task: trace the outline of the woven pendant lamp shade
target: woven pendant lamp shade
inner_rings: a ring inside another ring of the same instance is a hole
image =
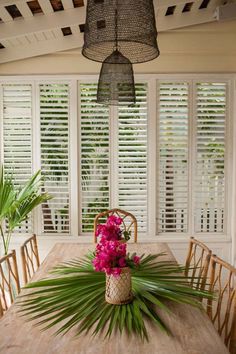
[[[124,56],[118,50],[114,50],[112,54],[105,59],[101,69],[100,74],[98,85],[97,96],[97,103],[108,105],[129,105],[135,103],[135,88],[133,70],[132,65],[128,59]]]
[[[121,53],[132,63],[140,63],[149,61],[159,56],[160,54],[157,43],[157,34],[154,9],[153,0],[87,0],[87,11],[84,38],[84,44],[82,54],[89,59],[94,61],[103,62],[111,54],[114,49],[114,42]]]

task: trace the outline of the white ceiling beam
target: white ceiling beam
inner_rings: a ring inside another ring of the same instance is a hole
[[[60,28],[79,24],[84,23],[85,19],[85,8],[84,7],[80,8],[70,9],[69,10],[51,13],[46,16],[40,15],[42,16],[35,16],[31,18],[27,18],[23,20],[13,21],[10,23],[4,23],[0,24],[0,40],[2,39],[4,40],[9,38],[22,36],[31,33],[45,31],[56,28]]]
[[[2,6],[14,5],[14,4],[18,6],[18,4],[24,2],[29,1],[31,0],[0,0]]]
[[[63,5],[64,9],[65,10],[69,9],[74,8],[73,1],[71,0],[61,0]]]
[[[33,17],[33,15],[29,7],[24,0],[23,2],[19,2],[17,5],[17,7],[24,18],[31,17]]]
[[[194,2],[194,0],[190,1],[192,0],[155,0],[153,1],[155,9],[165,7],[166,9],[171,6],[185,5],[188,2]]]
[[[2,20],[2,21],[6,22],[10,21],[13,22],[13,20],[9,13],[8,12],[5,8],[5,7],[1,5],[0,8],[0,17]]]
[[[14,47],[1,49],[0,56],[0,64],[4,63],[28,58],[61,51],[78,48],[78,47],[82,47],[83,43],[83,35],[76,35],[72,35],[52,40],[47,40],[29,44],[25,46],[16,46]]]
[[[215,16],[215,11],[217,4],[221,0],[216,0],[213,4],[205,9],[199,9],[199,4],[202,0],[197,0],[194,8],[190,12],[174,14],[169,16],[164,16],[158,13],[156,22],[157,24],[157,28],[158,32],[161,32],[191,26],[206,23],[212,22],[216,21]]]
[[[45,15],[46,15],[50,14],[54,12],[53,8],[49,0],[38,0],[39,3],[42,10]]]
[[[187,13],[183,13],[178,16],[173,16],[173,18],[162,18],[157,19],[157,30],[158,32],[162,32],[170,30],[172,30],[189,26],[193,26],[196,25],[215,21],[214,16],[214,12],[210,13],[207,11],[204,12],[204,9],[202,13],[201,11],[201,15],[197,15],[191,16],[185,14]]]

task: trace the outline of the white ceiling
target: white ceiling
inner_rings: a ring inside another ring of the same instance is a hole
[[[4,63],[26,58],[79,48],[83,45],[83,34],[79,26],[85,23],[85,10],[86,0],[35,0],[17,0],[13,1],[7,0],[0,0],[0,41],[1,45],[0,54],[0,63]],[[209,22],[216,21],[215,14],[217,7],[224,4],[225,0],[154,0],[158,32],[168,31]],[[32,9],[39,4],[39,13],[32,13],[28,3],[30,3]],[[13,10],[13,18],[11,13]]]

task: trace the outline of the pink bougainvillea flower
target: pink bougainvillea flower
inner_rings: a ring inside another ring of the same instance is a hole
[[[118,225],[118,226],[122,224],[123,220],[123,219],[114,215],[110,215],[112,216],[109,216],[106,223],[109,225],[113,224]]]
[[[137,265],[140,264],[140,257],[138,256],[134,256],[133,258],[133,262]]]
[[[125,267],[126,266],[126,262],[125,257],[124,259],[123,257],[119,259],[118,262],[119,266],[121,267]]]
[[[99,243],[97,244],[96,249],[95,257],[92,262],[92,263],[96,272],[104,272],[109,275],[119,276],[123,268],[127,266],[138,265],[140,262],[140,257],[134,256],[131,260],[127,256],[127,244],[119,241],[122,239],[122,231],[120,226],[123,222],[122,218],[118,217],[112,214],[107,220],[105,224],[98,224],[96,231],[96,237],[100,237]]]

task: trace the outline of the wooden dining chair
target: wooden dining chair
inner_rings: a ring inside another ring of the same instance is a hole
[[[9,253],[1,258],[0,259],[0,317],[4,315],[4,314],[8,309],[14,301],[15,297],[19,294],[20,290],[20,284],[18,270],[15,249]]]
[[[185,265],[185,276],[187,276],[191,285],[200,290],[204,290],[206,285],[209,267],[212,251],[203,243],[197,240],[192,236],[190,239],[188,252]]]
[[[100,213],[95,217],[94,224],[94,242],[97,243],[96,231],[98,224],[99,224],[105,221],[109,216],[114,215],[118,216],[118,217],[122,218],[122,226],[124,230],[128,232],[131,231],[131,236],[132,234],[135,243],[137,243],[137,220],[134,215],[130,213],[120,209],[115,208],[115,209],[108,210]]]
[[[223,339],[225,344],[228,348],[231,354],[236,354],[236,283],[235,285],[236,277],[236,270],[233,266],[221,259],[215,255],[211,256],[210,269],[210,286],[209,290],[215,293],[216,300],[208,299],[207,308],[207,313],[211,320],[215,326],[219,334]]]
[[[40,265],[39,253],[38,252],[37,238],[35,234],[34,234],[28,239],[27,239],[21,247],[21,257],[22,261],[23,275],[25,284],[27,284]]]

